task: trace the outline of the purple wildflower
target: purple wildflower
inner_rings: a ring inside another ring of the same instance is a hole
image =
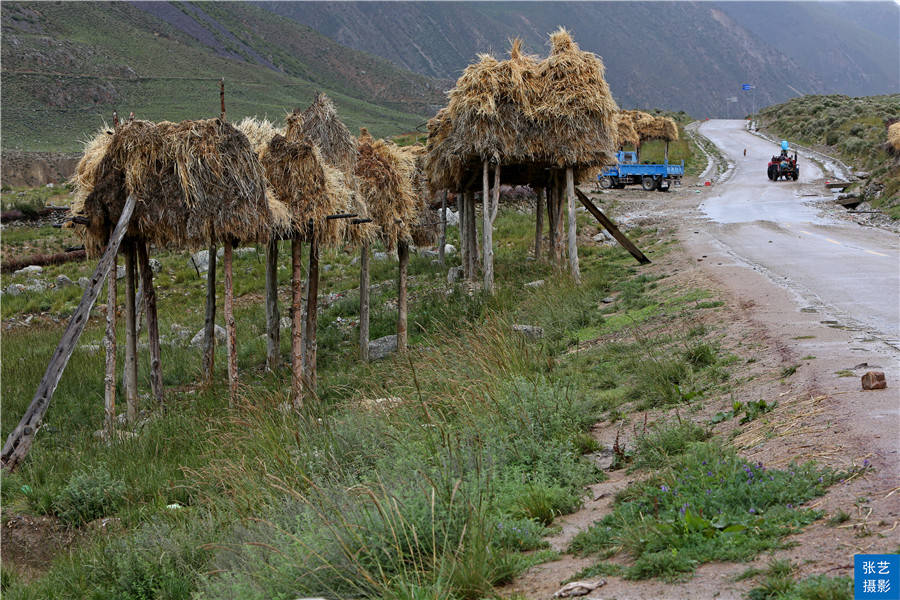
[[[818,479],[818,482],[821,483],[823,482],[823,477],[820,476]]]
[[[754,508],[750,508],[752,509],[749,509],[749,513],[752,514],[756,514],[756,510]]]
[[[662,484],[660,488],[663,493],[664,491],[664,493],[669,491],[669,489],[666,485]]]
[[[864,459],[863,464],[863,468],[866,468],[870,466],[870,462],[868,459]]]

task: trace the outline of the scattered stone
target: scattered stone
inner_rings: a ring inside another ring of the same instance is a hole
[[[25,290],[31,292],[37,293],[41,293],[47,290],[47,283],[39,279],[29,281],[27,285],[25,285]]]
[[[422,249],[424,250],[419,251],[419,255],[428,258],[435,258],[439,256],[439,252],[436,250],[426,249]]]
[[[512,326],[512,330],[522,334],[531,341],[543,338],[544,334],[544,331],[542,327],[530,325],[514,324]]]
[[[80,349],[90,354],[95,355],[100,351],[101,347],[99,344],[85,344],[80,346]]]
[[[280,329],[290,329],[292,326],[292,319],[289,317],[281,317],[279,323]]]
[[[541,279],[530,282],[524,284],[524,287],[532,288],[536,288],[541,287],[545,285],[545,280]]]
[[[117,268],[116,275],[116,279],[118,280],[123,279],[126,275],[125,265],[118,265]]]
[[[459,217],[458,212],[455,212],[450,209],[447,209],[446,214],[447,226],[458,226],[459,222]]]
[[[593,581],[577,581],[568,583],[553,594],[553,598],[561,598],[583,596],[606,584],[605,578]]]
[[[388,254],[384,252],[374,252],[373,255],[374,260],[380,261],[387,260],[388,258]]]
[[[360,260],[360,256],[358,254],[351,259],[350,264],[352,266],[354,266],[358,264]]]
[[[148,261],[152,273],[158,273],[161,269],[161,263],[158,259],[152,258]]]
[[[62,288],[67,287],[75,285],[73,281],[70,278],[63,274],[59,274],[56,279],[56,288]]]
[[[607,470],[612,466],[615,461],[615,453],[610,449],[605,448],[601,450],[587,455],[587,458],[601,470]]]
[[[180,324],[176,323],[171,323],[170,330],[172,334],[177,341],[184,341],[190,338],[190,332],[188,328]]]
[[[607,304],[613,303],[615,300],[615,298],[610,296],[608,297],[606,297],[601,300],[602,303]]]
[[[171,503],[166,506],[167,509],[172,510],[177,510],[182,508],[181,504],[175,503]]]
[[[324,272],[328,272],[332,270],[333,269],[333,265],[331,264],[325,264],[324,266],[323,264],[322,271]]]
[[[855,177],[859,179],[866,179],[871,175],[867,172],[863,171],[858,171],[854,173]]]
[[[106,429],[102,429],[94,431],[93,436],[109,444],[115,441],[123,441],[135,438],[138,435],[134,432],[115,429],[112,433],[112,437]]]
[[[90,286],[90,279],[86,277],[80,277],[77,281],[77,285],[83,289],[85,289]]]
[[[18,296],[26,292],[26,287],[22,284],[11,284],[6,288],[5,293],[11,296]]]
[[[397,348],[397,336],[396,334],[390,335],[370,341],[368,347],[369,360],[374,361],[382,359],[386,357],[390,354],[396,352]]]
[[[463,269],[462,265],[449,268],[447,276],[447,283],[452,284],[459,280],[462,275]]]
[[[862,376],[861,380],[862,390],[870,390],[885,389],[887,386],[884,372],[878,371],[869,371]]]
[[[201,250],[191,255],[191,257],[188,262],[189,265],[194,267],[201,273],[206,273],[209,269],[209,250]]]
[[[403,402],[402,398],[398,397],[383,397],[385,398],[369,399],[364,399],[360,401],[360,406],[364,408],[370,409],[384,406],[387,407],[399,404]]]
[[[38,274],[42,272],[42,267],[37,265],[30,265],[18,270],[17,270],[12,274],[17,275],[27,275]]]
[[[190,347],[199,347],[202,345],[204,336],[204,330],[202,327],[192,338],[190,342]],[[226,339],[226,332],[224,328],[218,325],[214,325],[214,332],[217,343],[225,343]]]

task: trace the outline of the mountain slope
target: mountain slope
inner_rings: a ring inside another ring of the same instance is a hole
[[[900,9],[894,3],[729,3],[644,2],[574,3],[525,2],[481,3],[422,2],[418,3],[369,2],[311,3],[267,2],[260,6],[305,24],[343,44],[386,58],[399,65],[429,76],[456,78],[478,52],[504,53],[509,37],[520,36],[533,51],[546,54],[546,34],[561,25],[571,29],[581,46],[604,57],[612,90],[621,105],[685,110],[698,117],[748,113],[752,108],[778,102],[798,94],[834,92],[863,95],[895,92],[900,84],[897,40]],[[742,82],[756,84],[755,98],[740,92]],[[729,96],[738,96],[736,108],[725,103]]]
[[[228,117],[234,121],[248,114],[266,115],[279,120],[286,111],[309,103],[318,89],[332,96],[351,129],[366,125],[379,136],[406,131],[423,122],[442,100],[440,86],[426,77],[408,72],[384,60],[344,47],[302,25],[247,4],[232,3],[194,5],[177,3],[2,3],[2,87],[3,149],[72,151],[79,149],[80,141],[110,118],[113,109],[126,116],[131,110],[140,118],[176,120],[214,116],[219,112],[217,79],[225,77]]]

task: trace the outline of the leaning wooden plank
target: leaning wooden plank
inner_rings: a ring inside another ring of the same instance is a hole
[[[575,192],[581,202],[596,219],[612,234],[614,238],[636,258],[640,264],[650,264],[651,262],[618,228],[606,215],[602,213],[596,205],[581,191],[575,188]]]
[[[89,315],[118,252],[119,247],[125,234],[137,200],[129,194],[117,224],[91,280],[52,357],[30,405],[19,423],[8,437],[0,455],[0,466],[9,471],[14,470],[27,455],[64,370],[88,321]]]

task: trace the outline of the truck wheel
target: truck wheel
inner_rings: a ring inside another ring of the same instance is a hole
[[[775,170],[773,166],[769,166],[767,170],[767,175],[770,180],[774,181],[775,179]]]
[[[600,187],[604,189],[610,189],[613,185],[612,179],[610,177],[606,176],[605,177],[601,177],[599,180]]]
[[[644,176],[641,181],[642,189],[646,191],[650,191],[654,190],[657,186],[657,181],[653,177],[649,176]]]

